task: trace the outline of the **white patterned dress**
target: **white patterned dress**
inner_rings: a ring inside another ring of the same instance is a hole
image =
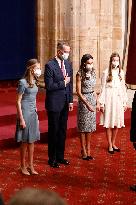
[[[101,105],[101,107],[104,107],[104,114],[101,113],[100,120],[100,125],[102,125],[107,128],[113,128],[115,127],[120,128],[125,126],[124,123],[124,106],[126,106],[128,98],[127,99],[127,94],[124,77],[124,72],[122,69],[120,73],[121,78],[120,80],[119,74],[119,70],[118,68],[116,69],[112,69],[112,82],[107,82],[108,73],[108,69],[107,69],[103,72],[102,79],[102,84],[101,91],[99,99],[99,101]]]
[[[77,119],[77,123],[78,131],[81,132],[94,132],[96,129],[96,111],[94,112],[89,111],[84,103],[79,98],[78,101],[78,106]],[[94,89],[96,82],[96,75],[94,71],[91,72],[91,75],[89,79],[87,78],[86,80],[85,74],[84,72],[78,71],[78,73],[76,74],[80,75],[81,79],[81,90],[82,94],[95,109],[96,107],[96,98],[94,94]]]

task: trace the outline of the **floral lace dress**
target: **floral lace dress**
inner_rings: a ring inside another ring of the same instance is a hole
[[[89,111],[84,103],[79,98],[78,101],[78,106],[77,119],[77,123],[78,131],[81,132],[94,132],[96,129],[96,111],[94,112]],[[77,73],[77,75],[80,75],[81,79],[81,90],[82,94],[95,109],[96,107],[96,98],[94,94],[94,89],[96,82],[96,76],[95,71],[92,71],[90,77],[88,78],[86,78],[85,73],[79,70]]]

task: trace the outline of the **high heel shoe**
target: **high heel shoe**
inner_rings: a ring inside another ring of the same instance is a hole
[[[85,160],[89,161],[89,159],[87,155],[86,157],[82,157],[83,160]]]
[[[120,148],[114,148],[113,146],[113,151],[118,152],[120,152]]]
[[[33,172],[31,169],[30,174],[34,175],[38,175],[38,171],[37,173],[34,169]]]
[[[27,169],[21,168],[19,169],[21,169],[21,173],[24,175],[25,175],[29,176],[30,174]]]
[[[38,172],[33,169],[29,167],[28,166],[28,170],[31,175],[38,175]]]
[[[95,159],[91,156],[87,156],[88,160],[93,160]]]
[[[111,149],[110,151],[108,147],[108,153],[113,154],[114,154],[114,149],[112,147],[112,151]]]

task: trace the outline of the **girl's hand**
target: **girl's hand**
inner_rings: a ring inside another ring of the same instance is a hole
[[[104,107],[100,107],[100,110],[103,114],[104,112]]]
[[[24,119],[22,120],[20,120],[20,128],[23,129],[27,126],[26,125]]]
[[[124,106],[124,113],[127,109],[127,106]]]

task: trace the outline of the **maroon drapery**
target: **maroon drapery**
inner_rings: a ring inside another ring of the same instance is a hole
[[[132,7],[131,18],[130,33],[129,40],[128,55],[127,66],[126,79],[126,83],[129,84],[136,85],[136,0],[132,0]]]

